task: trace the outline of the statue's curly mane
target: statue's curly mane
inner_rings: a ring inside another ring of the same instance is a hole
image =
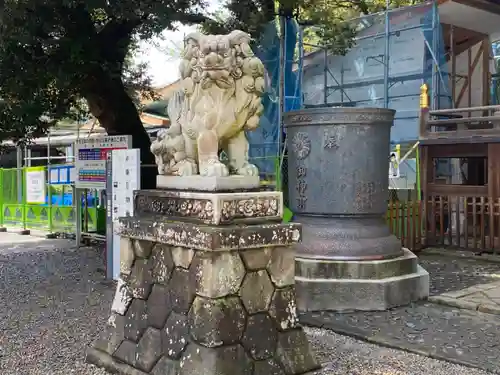
[[[189,35],[187,38],[180,69],[186,102],[184,107],[187,117],[182,120],[186,121],[196,115],[196,105],[201,99],[210,100],[206,91],[214,86],[222,94],[213,100],[207,107],[217,115],[221,111],[227,111],[231,110],[241,118],[242,112],[248,112],[245,121],[237,126],[241,128],[253,129],[258,126],[258,120],[263,110],[260,98],[264,92],[264,67],[260,59],[254,56],[249,45],[250,41],[249,35],[240,31],[236,31],[226,36],[205,36],[197,33]],[[212,70],[210,68],[213,61],[219,62],[220,66]],[[232,99],[236,105],[227,105]],[[201,112],[206,112],[206,108],[202,108]]]
[[[180,66],[182,93],[175,94],[171,99],[172,105],[169,105],[169,116],[171,123],[167,136],[151,147],[154,154],[163,157],[159,162],[162,166],[172,164],[171,170],[182,175],[196,173],[196,166],[200,166],[200,174],[208,176],[212,175],[225,176],[229,173],[226,167],[220,163],[217,150],[224,148],[231,156],[230,163],[237,174],[254,175],[258,172],[257,168],[248,162],[248,144],[244,130],[253,130],[258,127],[263,108],[261,98],[264,91],[264,67],[259,58],[255,57],[250,47],[250,36],[242,31],[234,31],[227,35],[204,35],[196,33],[187,36]],[[183,152],[174,152],[182,146],[181,141],[184,146]],[[180,160],[180,155],[186,159]]]

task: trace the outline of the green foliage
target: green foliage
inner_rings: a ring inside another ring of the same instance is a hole
[[[205,31],[219,33],[238,28],[249,32],[257,39],[268,23],[276,19],[277,14],[297,17],[300,22],[318,25],[306,35],[309,40],[344,53],[351,45],[355,31],[343,20],[385,8],[385,0],[280,0],[226,0],[220,11],[208,16],[204,14],[206,0],[3,0],[0,7],[0,96],[1,100],[0,123],[0,140],[29,138],[43,134],[58,121],[80,118],[90,110],[99,120],[108,132],[115,134],[131,131],[141,125],[132,103],[126,103],[127,92],[137,105],[143,95],[154,99],[144,65],[134,65],[131,58],[140,40],[149,38],[166,29],[174,29],[176,24],[202,24]],[[392,6],[409,5],[417,0],[392,0]],[[139,147],[148,149],[146,142]]]
[[[279,14],[284,14],[297,19],[300,24],[314,26],[305,28],[304,35],[304,41],[309,44],[325,47],[335,54],[345,54],[352,45],[357,31],[353,24],[345,22],[357,17],[382,11],[386,8],[386,0],[283,0],[279,1],[271,0],[228,0],[223,6],[226,11],[223,16],[219,15],[212,18],[203,25],[204,32],[226,32],[234,28],[239,28],[248,32],[258,40],[265,24],[272,21]],[[425,0],[390,0],[390,8],[396,8],[421,3]]]
[[[42,134],[59,119],[78,117],[87,110],[86,103],[82,98],[87,98],[98,90],[100,84],[107,80],[124,83],[133,92],[148,93],[149,79],[144,75],[145,65],[133,66],[130,56],[137,49],[137,42],[167,28],[174,29],[176,22],[199,23],[205,19],[201,12],[204,6],[203,0],[50,0],[4,0],[0,9],[0,96],[3,100],[0,116],[0,139],[30,137]]]

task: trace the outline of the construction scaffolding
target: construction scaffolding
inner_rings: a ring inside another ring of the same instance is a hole
[[[342,50],[343,45],[324,47],[303,39],[299,46],[299,53],[303,61],[299,66],[302,70],[301,88],[304,107],[326,106],[375,107],[397,109],[395,124],[391,131],[391,144],[408,144],[409,149],[418,139],[418,121],[420,88],[425,82],[430,90],[432,108],[449,108],[452,104],[448,81],[443,35],[436,3],[426,3],[416,6],[393,9],[348,21],[349,27],[356,32],[353,45],[343,56],[331,51]],[[300,35],[315,35],[315,27],[303,26]]]
[[[15,228],[26,234],[32,231],[41,231],[52,237],[58,235],[76,235],[79,224],[92,236],[99,231],[99,216],[104,216],[103,212],[99,213],[99,200],[97,192],[87,192],[83,195],[75,189],[74,180],[74,144],[81,136],[88,137],[94,137],[98,135],[94,131],[93,127],[87,132],[81,132],[80,127],[77,123],[74,127],[56,130],[50,130],[45,137],[38,138],[22,147],[10,142],[4,142],[3,147],[16,155],[16,166],[12,168],[0,168],[0,175],[3,189],[0,198],[0,226]],[[4,154],[1,160],[2,167],[6,167]],[[76,220],[80,211],[82,222]],[[7,166],[12,165],[7,160]]]

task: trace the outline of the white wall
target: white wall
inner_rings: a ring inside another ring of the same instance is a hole
[[[471,81],[459,102],[457,102],[462,88],[466,83],[466,79],[456,79],[455,99],[456,107],[460,108],[469,106],[468,100],[469,90],[471,93],[471,102],[470,106],[481,106],[482,104],[483,78],[482,55],[473,72]],[[459,75],[467,76],[469,67],[468,51],[465,51],[456,57],[456,74]],[[481,42],[474,45],[471,49],[471,64],[472,64],[476,55],[481,46]],[[451,59],[448,63],[449,72],[451,72]],[[451,81],[450,86],[451,88]]]
[[[403,80],[391,83],[389,91],[389,108],[397,110],[395,124],[391,132],[391,139],[395,142],[404,142],[418,139],[418,120],[420,87],[422,83],[423,75],[426,69],[425,60],[431,58],[426,52],[425,40],[422,27],[404,31],[396,35],[391,36],[389,46],[389,77]],[[383,58],[385,50],[385,35],[361,40],[344,56],[328,56],[327,61],[328,70],[326,82],[327,86],[356,85],[344,89],[344,94],[339,90],[329,92],[327,103],[356,102],[356,106],[373,107],[384,107],[384,67]],[[304,70],[303,83],[304,105],[319,105],[324,103],[325,71],[325,54],[320,52],[309,58],[307,66]],[[397,29],[421,25],[421,20],[419,15],[392,26]],[[384,31],[384,26],[379,24],[371,27],[364,33],[376,34]],[[408,79],[413,74],[414,78]]]
[[[366,39],[359,41],[355,47],[350,50],[346,56],[328,56],[327,63],[328,68],[327,79],[327,86],[336,86],[340,84],[359,84],[359,86],[345,89],[344,101],[364,101],[358,105],[372,105],[383,106],[384,88],[383,82],[384,72],[383,58],[385,46],[385,37],[381,36],[374,39]],[[402,77],[413,74],[422,74],[425,49],[424,44],[424,38],[421,30],[417,29],[404,32],[390,39],[389,52],[389,77]],[[305,97],[305,104],[322,104],[324,92],[324,53],[319,53],[313,57],[313,62],[305,69],[303,81],[303,90]],[[418,93],[421,82],[406,81],[393,85],[389,92],[389,97],[404,95],[411,91]],[[342,93],[338,90],[329,94],[328,103],[341,102],[342,98]],[[379,79],[380,83],[370,83],[369,81]],[[402,106],[394,103],[397,108]]]

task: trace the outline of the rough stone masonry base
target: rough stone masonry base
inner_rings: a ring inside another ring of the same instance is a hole
[[[295,300],[294,273],[294,254],[291,245],[299,239],[300,226],[279,224],[246,226],[232,232],[236,244],[245,243],[247,247],[219,247],[217,241],[204,241],[203,250],[177,245],[183,237],[177,224],[164,223],[159,233],[156,225],[133,225],[131,219],[122,228],[121,251],[121,273],[110,318],[102,335],[87,352],[87,360],[112,372],[129,375],[300,375],[320,367],[312,354],[305,334],[298,323]],[[260,239],[242,238],[256,232],[260,228],[264,239],[269,237],[268,246],[257,245]],[[198,226],[198,235],[205,230],[209,231],[209,226]],[[208,244],[214,244],[213,249],[207,248]],[[274,231],[274,237],[266,231]]]

